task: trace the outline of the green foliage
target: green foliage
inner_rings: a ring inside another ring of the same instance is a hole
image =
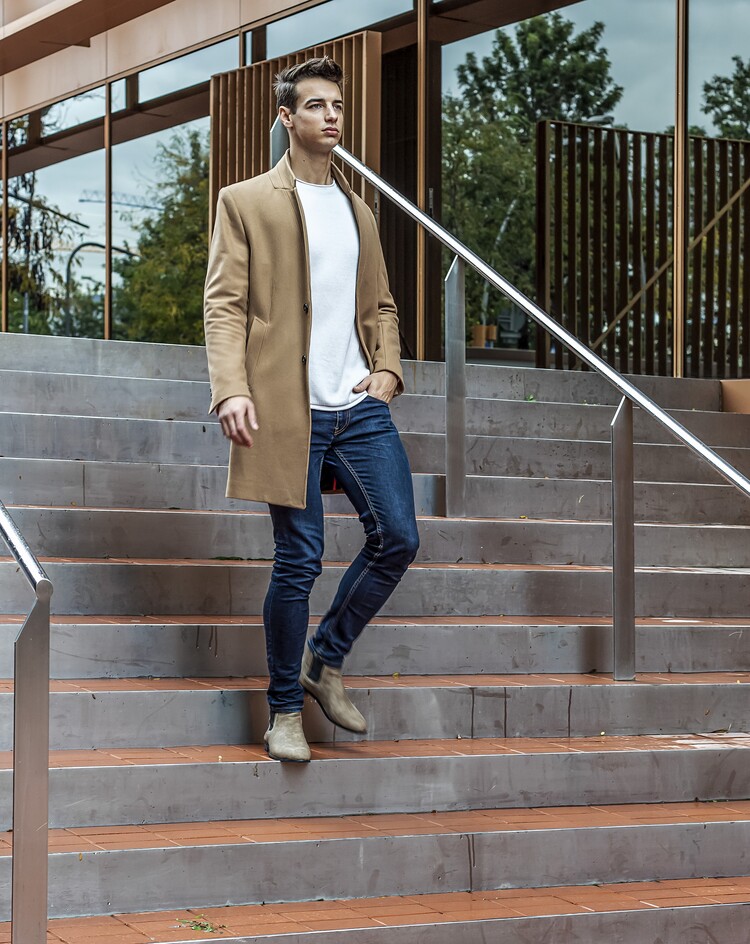
[[[443,149],[443,218],[446,226],[502,273],[512,272],[514,281],[526,293],[533,291],[534,203],[534,153],[531,145],[516,138],[502,120],[480,121],[458,98],[446,97],[444,104]],[[490,302],[485,296],[484,281],[470,274],[467,283],[467,311],[471,314],[470,323],[485,322]],[[492,296],[492,308],[502,303],[502,299]]]
[[[599,22],[575,35],[575,23],[556,12],[526,20],[517,25],[513,34],[497,30],[490,56],[484,57],[480,66],[471,52],[457,71],[465,105],[477,114],[478,119],[491,123],[499,120],[507,125],[508,131],[523,141],[532,140],[535,123],[542,119],[577,121],[608,115],[620,101],[624,89],[612,81],[607,50],[600,45],[605,25]]]
[[[720,137],[750,140],[750,59],[744,61],[740,55],[732,56],[734,71],[730,77],[715,75],[711,80],[704,83],[703,90],[704,101],[701,110],[711,118]]]
[[[190,930],[199,931],[206,933],[216,933],[221,934],[226,929],[226,925],[218,925],[206,919],[204,915],[200,915],[189,919],[178,919],[177,924],[189,928]]]
[[[75,278],[83,263],[80,255],[72,258],[68,283],[66,279],[64,247],[69,248],[79,240],[84,226],[75,214],[65,213],[41,191],[37,171],[31,171],[8,180],[8,292],[9,326],[12,331],[22,331],[26,320],[30,334],[68,334],[75,336],[96,337],[102,335],[104,286],[98,283],[92,287]],[[30,116],[26,115],[11,121],[8,127],[8,149],[28,145]],[[59,123],[50,120],[49,114],[55,106],[40,110],[43,133],[48,135],[60,130]]]
[[[612,80],[607,50],[599,44],[605,27],[600,22],[576,34],[574,24],[556,12],[523,21],[511,32],[497,30],[490,55],[479,61],[471,52],[457,71],[461,95],[443,98],[443,216],[446,226],[526,294],[535,295],[535,126],[542,118],[578,121],[602,117],[616,107],[624,90]],[[467,277],[467,323],[496,323],[511,305],[478,277]]]
[[[71,238],[72,226],[59,210],[37,193],[37,176],[34,171],[11,179],[8,184],[8,288],[9,326],[12,331],[22,331],[26,312],[29,333],[44,334],[54,333],[54,315],[64,291],[63,279],[53,266],[55,255],[53,246]]]
[[[104,308],[105,286],[103,281],[96,281],[92,279],[80,280],[72,278],[69,297],[63,305],[61,310],[51,318],[52,333],[79,337],[92,338],[103,337],[104,323]],[[70,311],[66,316],[66,305]],[[74,264],[79,261],[76,257]]]
[[[168,142],[159,144],[156,161],[160,179],[153,189],[153,201],[161,207],[140,222],[140,234],[136,248],[126,247],[137,255],[113,255],[113,270],[119,277],[113,286],[114,335],[121,339],[172,343],[203,344],[202,301],[207,259],[208,180],[209,156],[207,134],[193,129],[175,133]]]

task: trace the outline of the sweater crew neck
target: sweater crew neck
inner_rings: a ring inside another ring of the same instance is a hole
[[[336,181],[332,179],[329,184],[318,184],[301,180],[302,179],[295,178],[296,187],[302,186],[304,188],[306,187],[327,190],[336,187]]]

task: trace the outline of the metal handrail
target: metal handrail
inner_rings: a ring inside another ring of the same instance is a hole
[[[750,480],[722,458],[600,357],[594,353],[575,336],[561,325],[443,227],[338,144],[332,152],[397,205],[492,285],[517,305],[561,343],[573,350],[583,362],[602,375],[625,397],[641,408],[669,431],[676,438],[695,452],[725,478],[750,497]]]
[[[24,539],[4,505],[0,500],[0,534],[34,592],[36,599],[15,640],[13,774],[13,834],[11,912],[11,939],[14,944],[45,944],[47,936],[49,757],[49,707],[50,603],[53,585]]]
[[[466,487],[465,449],[465,331],[463,263],[470,265],[476,272],[518,306],[539,325],[618,390],[622,398],[611,425],[612,449],[612,496],[613,548],[612,585],[613,607],[613,676],[615,680],[629,680],[635,678],[635,598],[633,405],[637,405],[738,489],[750,498],[750,480],[736,469],[612,367],[447,230],[345,149],[337,144],[333,153],[456,255],[446,281],[446,515],[464,515]],[[281,131],[275,127],[271,145],[277,152],[281,144]]]

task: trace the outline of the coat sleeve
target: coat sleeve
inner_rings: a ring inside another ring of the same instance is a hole
[[[226,188],[219,192],[213,235],[210,246],[204,295],[204,321],[211,395],[209,412],[213,412],[223,400],[233,396],[250,396],[245,364],[247,332],[248,278],[250,248],[245,230],[235,201]]]
[[[389,288],[388,277],[378,230],[373,217],[372,222],[378,259],[377,291],[378,295],[378,336],[376,349],[373,355],[373,372],[388,370],[398,377],[397,395],[404,391],[403,375],[400,356],[401,352],[397,308]]]

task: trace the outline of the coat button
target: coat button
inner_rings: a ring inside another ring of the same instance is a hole
[[[305,314],[308,314],[309,312],[309,307],[308,303],[304,303],[303,306],[303,310]]]
[[[301,359],[302,364],[304,365],[307,363],[307,359],[306,355],[303,355]]]

